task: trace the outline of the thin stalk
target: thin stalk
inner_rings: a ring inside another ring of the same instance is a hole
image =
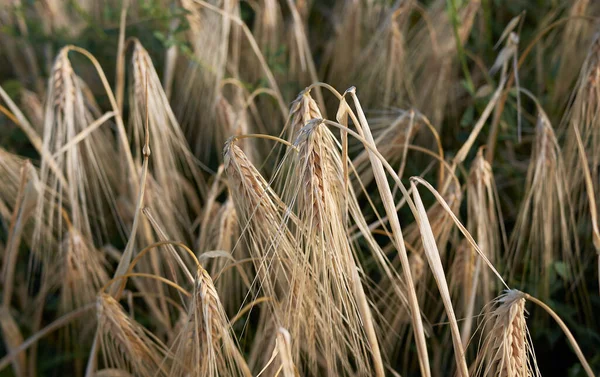
[[[577,342],[572,334],[566,325],[562,320],[550,307],[540,300],[526,293],[524,293],[526,300],[530,301],[541,307],[543,309],[555,320],[561,329],[564,333],[572,347],[575,353],[582,365],[588,377],[595,377],[595,376],[590,366],[582,352]]]
[[[473,82],[470,73],[467,62],[466,55],[464,51],[464,47],[460,38],[459,31],[459,21],[456,7],[455,0],[447,0],[447,7],[449,16],[451,20],[457,49],[457,53],[460,61],[462,70],[466,80],[467,88],[470,94],[474,95],[475,91]]]
[[[600,291],[600,232],[598,224],[598,215],[593,183],[586,155],[580,133],[577,125],[573,123],[572,125],[577,141],[578,149],[584,175],[586,191],[589,202],[589,207],[592,224],[593,240],[593,244],[597,254],[598,254],[598,267],[599,289]]]
[[[125,81],[125,33],[127,9],[130,1],[125,0],[122,5],[120,18],[119,33],[117,54],[115,86],[117,108],[122,112],[123,104]],[[120,113],[121,117],[122,113]]]

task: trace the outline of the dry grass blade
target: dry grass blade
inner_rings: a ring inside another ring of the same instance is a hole
[[[434,236],[442,257],[445,262],[448,257],[446,252],[447,246],[452,237],[454,228],[450,214],[440,210],[442,205],[435,201],[427,210],[427,214]],[[447,181],[447,185],[443,189],[443,194],[445,202],[449,205],[453,213],[457,214],[460,212],[460,208],[463,196],[462,189],[457,177],[451,174],[447,177],[452,181]],[[423,248],[420,242],[422,236],[420,228],[418,223],[413,223],[406,227],[405,232],[405,239],[408,244],[413,245],[413,249],[411,254],[416,253],[423,254]],[[420,283],[424,283],[430,275],[426,271],[421,277]],[[426,294],[427,285],[421,284],[419,291],[420,294]]]
[[[280,328],[277,334],[277,348],[281,362],[281,371],[283,377],[296,377],[298,374],[295,367],[292,356],[291,345],[291,337],[288,331],[283,328]]]
[[[370,160],[375,176],[375,180],[385,208],[390,223],[393,236],[394,245],[398,252],[400,259],[405,282],[408,289],[408,298],[414,334],[417,344],[421,374],[425,377],[429,377],[431,374],[429,364],[427,348],[425,340],[422,320],[409,262],[403,238],[398,215],[396,211],[392,194],[385,175],[385,171],[381,162],[372,151],[369,152]],[[359,129],[361,134],[365,134],[365,139],[376,151],[376,146],[369,128],[369,126],[355,93],[355,88],[351,88],[347,93],[352,97],[357,110],[360,123],[356,125]]]
[[[415,182],[411,182],[411,186],[416,207],[418,212],[417,220],[421,233],[424,251],[435,279],[443,301],[446,313],[449,318],[457,368],[459,375],[465,377],[469,375],[457,322],[451,300],[448,286],[439,252],[433,232],[422,201],[417,189]]]
[[[8,353],[14,352],[23,342],[23,337],[16,322],[9,311],[9,308],[3,306],[0,309],[0,328],[4,344]],[[20,377],[27,375],[26,353],[20,353],[18,357],[15,357],[12,361],[13,369],[15,376]]]
[[[425,186],[434,196],[436,200],[440,204],[443,209],[452,219],[455,224],[459,229],[471,246],[477,252],[480,257],[503,285],[508,289],[508,286],[500,274],[481,249],[468,231],[458,218],[439,192],[425,180],[419,177],[411,177],[411,180]]]

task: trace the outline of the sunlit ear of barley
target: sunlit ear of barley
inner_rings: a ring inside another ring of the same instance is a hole
[[[562,158],[562,153],[558,145],[552,126],[543,110],[538,107],[538,115],[535,139],[531,155],[531,160],[527,174],[525,194],[510,242],[510,270],[513,277],[521,270],[524,277],[536,283],[539,291],[538,296],[549,298],[550,278],[555,263],[560,262],[565,266],[566,276],[561,276],[568,282],[573,280],[580,269],[578,255],[579,251],[577,242],[573,243],[574,221],[569,195],[568,178]]]
[[[492,302],[491,307],[486,313],[484,319],[484,325],[486,333],[483,343],[479,350],[474,370],[476,376],[511,377],[531,377],[540,375],[538,369],[525,318],[525,297],[522,292],[515,290],[508,290]]]
[[[63,48],[56,59],[49,83],[44,118],[43,149],[48,155],[41,160],[40,180],[55,196],[54,200],[39,200],[37,208],[37,220],[34,241],[43,255],[49,255],[44,251],[47,246],[45,240],[41,239],[43,229],[47,227],[61,237],[63,230],[62,211],[66,210],[74,227],[85,239],[103,242],[109,239],[109,232],[115,229],[111,219],[116,219],[114,207],[116,198],[115,190],[118,171],[110,164],[116,154],[114,137],[108,125],[101,124],[95,130],[88,129],[100,113],[86,95],[86,86],[74,72],[67,55],[68,50]]]
[[[286,226],[286,217],[289,215],[282,211],[286,206],[242,151],[235,143],[235,138],[227,142],[224,149],[224,165],[231,197],[234,202],[244,241],[253,260],[257,276],[257,288],[262,289],[268,296],[279,299],[284,297],[285,287],[289,287],[289,266],[296,257],[298,246]]]
[[[96,305],[97,309],[98,331],[100,349],[105,367],[118,369],[127,371],[134,375],[147,376],[159,376],[166,375],[166,371],[169,360],[165,358],[167,354],[163,345],[145,329],[128,315],[120,304],[112,297],[103,293],[98,296]]]
[[[309,121],[322,118],[321,112],[316,102],[310,95],[310,91],[305,89],[297,97],[292,103],[290,110],[290,119],[291,119],[288,131],[288,140],[293,142],[298,135],[299,132]]]
[[[189,304],[186,318],[172,348],[175,360],[169,374],[170,377],[181,376],[207,377],[230,376],[239,376],[250,377],[251,374],[241,353],[232,335],[228,320],[210,276],[203,268],[199,267],[194,285],[193,295]]]
[[[290,319],[284,323],[293,339],[297,338],[300,344],[308,342],[313,331],[317,341],[316,353],[325,355],[325,368],[330,373],[336,374],[381,375],[383,371],[369,303],[365,295],[347,235],[346,212],[342,160],[333,135],[319,118],[305,119],[320,115],[317,105],[308,92],[303,92],[292,106],[292,129],[305,124],[298,132],[294,142],[299,152],[287,154],[295,159],[295,172],[290,177],[292,182],[286,187],[285,200],[289,207],[296,206],[300,224],[295,237],[302,245],[302,258],[293,266],[299,270],[292,275],[296,290],[292,292],[294,307],[289,308]],[[314,323],[304,322],[312,309],[317,308],[319,314]],[[336,333],[349,340],[347,345],[326,341],[336,337]],[[357,367],[356,372],[352,369],[350,359],[355,359]],[[310,360],[316,357],[309,351],[306,357]],[[297,316],[300,322],[294,321]]]
[[[252,348],[253,351],[249,357],[249,363],[255,368],[262,368],[267,362],[275,340],[275,332],[268,330],[284,324],[283,320],[285,311],[282,305],[276,304],[291,299],[297,290],[292,285],[293,270],[299,254],[299,245],[286,225],[290,213],[286,211],[286,206],[248,159],[240,148],[235,145],[235,138],[226,143],[224,151],[224,165],[228,180],[229,193],[235,205],[241,231],[243,244],[252,259],[255,274],[251,290],[255,299],[259,294],[273,299],[268,302],[264,312],[261,310],[257,336],[254,343],[259,345]],[[314,315],[305,319],[313,322]],[[236,253],[235,247],[231,253]]]
[[[295,308],[289,308],[289,315],[296,316],[296,311],[310,311],[319,306],[320,321],[301,323],[287,325],[293,337],[303,343],[308,340],[306,331],[316,327],[316,332],[312,335],[318,338],[334,336],[327,331],[357,331],[361,335],[360,318],[355,299],[352,294],[351,270],[352,257],[347,241],[341,242],[340,235],[345,238],[345,229],[342,221],[341,188],[341,176],[331,176],[341,173],[341,163],[337,166],[332,164],[332,156],[333,140],[327,129],[314,120],[300,132],[305,134],[299,137],[297,144],[299,148],[297,170],[298,183],[291,186],[294,190],[292,197],[297,196],[299,218],[303,225],[299,228],[297,237],[302,240],[305,259],[294,276],[304,276],[298,283],[298,289],[293,294]],[[363,350],[367,343],[363,334],[349,343],[349,349],[339,348],[338,342],[327,342],[324,338],[316,343],[322,344],[323,350],[315,349],[317,353],[324,352],[329,373],[340,374],[351,373],[351,370],[338,370],[337,363],[348,363],[347,358],[351,354],[361,360],[358,365],[365,366],[369,365],[369,361]],[[341,324],[338,309],[347,320],[347,325]],[[307,356],[316,361],[316,354]],[[299,317],[306,318],[307,312]]]

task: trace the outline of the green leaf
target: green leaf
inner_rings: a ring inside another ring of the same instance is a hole
[[[567,280],[569,276],[568,270],[566,265],[564,262],[560,261],[554,263],[554,268],[557,274],[563,279]]]
[[[473,124],[474,112],[474,108],[473,106],[469,106],[465,111],[461,119],[460,123],[461,127],[468,127],[472,125]]]

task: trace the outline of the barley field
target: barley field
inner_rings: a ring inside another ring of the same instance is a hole
[[[171,377],[472,377],[599,376],[600,360],[600,2],[583,0],[0,0],[0,376]]]

